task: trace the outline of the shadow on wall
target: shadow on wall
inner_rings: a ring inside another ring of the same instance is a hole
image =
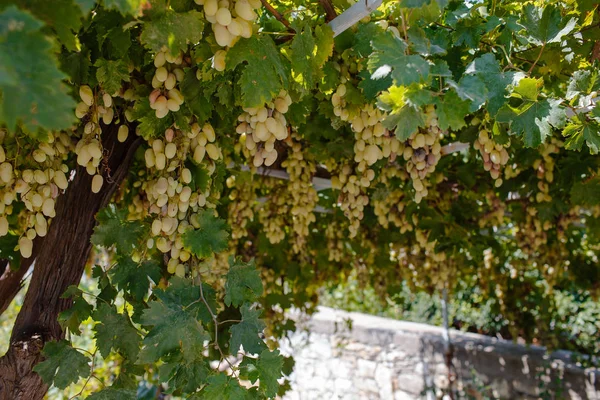
[[[296,358],[296,371],[292,377],[292,390],[285,399],[296,400],[325,399],[435,399],[449,393],[449,383],[452,382],[452,399],[573,399],[600,400],[600,370],[591,368],[585,369],[578,366],[570,352],[558,351],[548,355],[543,347],[525,346],[480,335],[451,330],[450,335],[452,344],[450,370],[446,356],[447,352],[441,328],[415,323],[399,321],[355,313],[344,312],[323,307],[309,319],[299,323],[307,330],[293,335],[288,351]]]

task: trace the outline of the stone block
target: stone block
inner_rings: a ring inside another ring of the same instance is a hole
[[[425,383],[422,375],[405,374],[397,377],[397,388],[401,391],[409,393],[415,395],[419,395],[425,388]]]
[[[394,392],[394,396],[393,399],[396,400],[415,400],[419,398],[419,397],[409,393],[402,391],[399,390],[399,391]]]
[[[369,378],[373,378],[375,374],[375,370],[377,366],[378,365],[374,362],[369,360],[359,359],[357,362],[357,375],[361,377]]]
[[[392,398],[393,394],[393,388],[392,384],[393,376],[392,370],[381,364],[377,366],[375,373],[375,380],[378,386],[380,398],[384,399],[388,399]]]

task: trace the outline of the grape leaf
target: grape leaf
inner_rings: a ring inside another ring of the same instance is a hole
[[[7,235],[0,237],[0,258],[9,260],[12,268],[19,268],[21,261],[21,255],[19,251],[15,251],[15,248],[18,244],[19,236],[9,233]]]
[[[267,349],[262,352],[258,359],[245,358],[241,366],[246,369],[250,382],[254,384],[258,380],[260,379],[259,386],[264,392],[266,397],[275,397],[280,386],[278,380],[282,375],[282,371],[284,359],[280,354],[278,350],[272,351]]]
[[[407,86],[413,83],[427,80],[429,76],[430,66],[427,60],[418,55],[406,55],[405,53],[407,46],[403,40],[395,36],[391,32],[387,32],[376,41],[372,41],[372,45],[375,51],[368,60],[368,65],[369,69],[372,73],[372,79],[379,79],[385,77],[390,73],[396,84]]]
[[[475,59],[466,69],[465,74],[471,74],[477,76],[485,85],[486,89],[486,98],[488,102],[487,111],[494,117],[498,111],[506,102],[507,87],[512,82],[515,75],[514,73],[504,73],[495,57],[493,53],[488,53]]]
[[[247,64],[244,68],[239,81],[242,94],[242,106],[247,107],[258,107],[271,100],[288,84],[288,67],[283,63],[280,55],[271,38],[266,35],[254,35],[248,39],[242,39],[232,48],[227,52],[226,65],[228,70],[233,70],[240,64],[246,62]]]
[[[230,258],[230,267],[226,277],[225,290],[225,305],[238,307],[245,302],[254,302],[258,297],[262,295],[263,290],[263,286],[259,271],[257,270],[253,261],[246,263],[242,262],[241,259],[236,259]]]
[[[170,127],[173,123],[172,113],[163,118],[157,118],[154,110],[150,108],[149,100],[147,96],[145,96],[138,100],[137,100],[133,108],[132,119],[137,120],[139,124],[136,130],[136,133],[146,139],[153,138],[160,134],[164,134],[165,130]]]
[[[68,309],[60,313],[58,317],[58,321],[63,329],[68,328],[70,332],[77,335],[81,335],[80,325],[92,315],[93,308],[83,297],[83,292],[73,285],[60,297],[65,298],[73,298],[73,305]]]
[[[578,95],[583,94],[589,94],[591,91],[600,89],[600,79],[598,79],[598,71],[594,70],[580,70],[574,72],[569,81],[565,98],[568,100],[572,100],[574,98]]]
[[[50,130],[58,130],[68,128],[75,119],[74,110],[75,102],[67,93],[66,86],[61,82],[67,76],[59,70],[56,57],[52,53],[52,44],[39,30],[42,24],[28,13],[11,6],[0,13],[0,90],[5,95],[0,98],[0,123],[6,123],[10,130],[15,130],[17,121],[21,121],[32,135],[39,127]]]
[[[165,393],[171,393],[177,390],[186,393],[193,393],[199,387],[206,382],[210,372],[209,366],[205,360],[201,359],[197,359],[190,363],[183,362],[179,357],[175,357],[159,367],[159,373],[161,382],[167,382],[169,388]]]
[[[231,334],[230,345],[230,352],[235,355],[240,350],[240,346],[243,346],[244,351],[250,353],[257,354],[266,348],[266,345],[259,335],[263,330],[265,326],[264,322],[258,319],[260,312],[259,310],[252,310],[248,304],[244,304],[241,308],[242,321],[240,323],[233,325],[230,329]]]
[[[78,86],[88,83],[89,69],[91,65],[90,58],[90,52],[87,48],[81,51],[62,55],[60,60],[61,64],[61,69],[69,75],[71,82]]]
[[[452,129],[456,131],[466,126],[465,118],[469,111],[470,102],[468,101],[462,100],[454,90],[450,90],[442,98],[438,97],[434,98],[434,103],[436,106],[436,112],[438,117],[439,127],[443,130]]]
[[[160,358],[172,352],[180,351],[186,361],[194,361],[204,348],[204,341],[209,340],[210,336],[204,329],[199,319],[199,315],[202,309],[199,287],[194,286],[182,279],[173,279],[165,291],[157,289],[153,292],[159,300],[149,302],[149,308],[144,311],[141,318],[142,324],[152,326],[143,341],[143,347],[138,356],[138,363],[154,363]],[[195,292],[195,296],[190,296],[190,289]]]
[[[133,359],[136,357],[139,351],[140,337],[137,331],[132,325],[128,317],[124,314],[117,313],[116,308],[105,303],[101,303],[94,312],[93,317],[97,322],[93,329],[95,332],[96,345],[102,357],[107,358],[112,349],[120,352],[128,358]]]
[[[185,232],[182,236],[184,247],[193,254],[200,258],[205,258],[210,257],[213,253],[217,253],[226,249],[228,245],[227,239],[229,235],[227,231],[227,225],[225,221],[214,216],[212,210],[203,210],[198,217],[199,229],[191,229]]]
[[[522,104],[516,108],[508,104],[501,108],[497,116],[498,122],[503,122],[510,123],[510,127],[513,132],[523,136],[523,141],[527,147],[536,147],[545,141],[545,140],[551,133],[552,126],[559,128],[564,122],[565,116],[564,111],[560,106],[560,100],[539,98],[540,92],[540,88],[543,83],[543,79],[523,78],[515,89],[511,96],[518,99],[522,100]]]
[[[42,353],[44,360],[36,365],[33,369],[43,379],[46,384],[55,386],[60,389],[64,389],[71,384],[77,382],[80,377],[87,377],[90,373],[89,358],[73,348],[68,341],[62,340],[58,342],[47,342],[44,347]]]
[[[70,51],[76,50],[77,46],[76,34],[79,30],[82,24],[81,19],[82,14],[78,6],[71,0],[54,0],[50,2],[42,0],[25,0],[18,3],[20,7],[26,9],[49,26],[56,31],[59,41]]]
[[[195,44],[199,42],[202,37],[204,22],[203,13],[193,10],[186,13],[177,13],[171,10],[167,10],[144,23],[142,32],[140,39],[145,46],[155,52],[161,51],[163,47],[168,48],[171,54],[177,54],[181,51],[186,51],[189,44]]]
[[[96,3],[96,0],[75,0],[75,4],[80,8],[83,15],[86,16],[93,8]]]
[[[185,75],[183,82],[181,84],[181,92],[185,99],[185,103],[196,117],[199,124],[202,124],[210,118],[213,106],[212,103],[204,93],[202,83],[197,79],[194,71],[191,68]]]
[[[588,122],[584,120],[574,119],[574,121],[568,124],[565,128],[562,133],[567,139],[565,142],[565,148],[571,150],[581,150],[584,141],[586,142],[591,154],[598,154],[600,147],[600,127],[593,121]]]
[[[146,233],[148,228],[141,221],[127,221],[128,210],[124,209],[117,209],[115,204],[109,204],[108,206],[99,211],[96,217],[98,224],[94,229],[94,232],[91,238],[91,242],[95,245],[108,248],[114,245],[118,253],[129,254],[138,244]]]
[[[314,63],[315,41],[313,36],[311,27],[307,25],[301,32],[296,34],[293,39],[291,45],[291,56],[292,72],[294,80],[300,84],[301,88],[308,90],[312,89],[315,85],[316,79],[319,72],[319,67]]]
[[[122,15],[132,14],[136,14],[142,5],[148,1],[146,0],[103,0],[103,4],[105,8],[119,11]]]
[[[577,19],[572,18],[565,22],[561,16],[561,11],[556,7],[549,5],[543,8],[537,7],[532,4],[527,4],[523,9],[522,16],[519,22],[524,29],[524,35],[530,43],[537,45],[560,42],[563,37],[573,31],[576,25]]]
[[[237,379],[229,377],[223,373],[211,376],[208,379],[208,384],[198,396],[192,399],[212,400],[233,399],[248,400],[252,399],[251,392],[246,389],[241,387]]]
[[[148,292],[151,280],[155,283],[159,282],[161,275],[161,269],[159,264],[153,260],[148,260],[138,263],[134,262],[130,257],[125,256],[118,259],[117,263],[108,272],[114,285],[120,290],[127,292],[133,296],[135,300],[140,301],[144,299]]]
[[[417,131],[419,127],[424,126],[425,122],[421,111],[407,104],[398,111],[390,114],[386,118],[383,123],[385,127],[391,130],[395,128],[395,134],[399,141],[406,141],[411,135]]]
[[[376,98],[379,92],[387,90],[393,83],[391,76],[387,76],[383,78],[377,79],[372,79],[370,74],[367,70],[363,70],[358,74],[361,78],[358,87],[362,90],[364,95],[367,100],[371,100]]]
[[[450,86],[454,88],[461,99],[470,101],[471,102],[469,110],[472,112],[476,111],[485,103],[488,98],[488,90],[484,81],[479,76],[471,75],[464,75],[458,83],[451,80],[447,81]]]
[[[109,387],[102,390],[93,394],[86,398],[88,400],[137,400],[137,394],[135,390],[116,388]]]
[[[129,82],[130,80],[130,76],[127,63],[123,59],[119,60],[107,60],[100,57],[93,66],[97,67],[96,74],[96,78],[106,92],[112,95],[118,92],[122,85],[122,81]]]
[[[314,64],[321,68],[324,66],[327,61],[333,54],[334,45],[334,41],[333,32],[329,25],[318,25],[315,29],[315,43],[316,47],[313,59]]]
[[[574,204],[586,206],[595,206],[600,204],[600,177],[597,176],[583,182],[577,182],[572,186],[570,194],[571,195],[571,199]]]

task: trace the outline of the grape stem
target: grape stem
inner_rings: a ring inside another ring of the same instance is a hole
[[[289,32],[294,33],[296,32],[291,28],[289,21],[284,17],[272,6],[265,0],[261,0],[261,2],[266,9],[280,22],[287,28]]]

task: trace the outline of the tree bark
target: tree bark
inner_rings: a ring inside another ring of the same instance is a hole
[[[58,314],[71,306],[71,300],[60,298],[68,286],[79,283],[92,246],[90,240],[96,222],[95,216],[99,209],[107,205],[120,183],[124,180],[136,149],[141,141],[133,135],[123,144],[117,143],[117,126],[106,127],[102,140],[104,148],[108,151],[103,168],[104,183],[100,192],[96,194],[91,192],[92,177],[81,167],[77,167],[75,176],[65,193],[58,198],[56,206],[56,214],[37,256],[37,260],[23,306],[17,318],[12,333],[9,351],[0,359],[0,400],[41,400],[46,392],[48,387],[32,369],[42,359],[41,352],[45,342],[62,339],[64,334],[57,320]]]
[[[31,257],[27,259],[22,259],[18,269],[12,269],[8,261],[9,260],[2,260],[2,264],[4,267],[4,272],[0,274],[0,316],[6,310],[14,298],[24,286],[24,277],[36,258],[44,238],[38,237],[34,241],[34,249]]]

